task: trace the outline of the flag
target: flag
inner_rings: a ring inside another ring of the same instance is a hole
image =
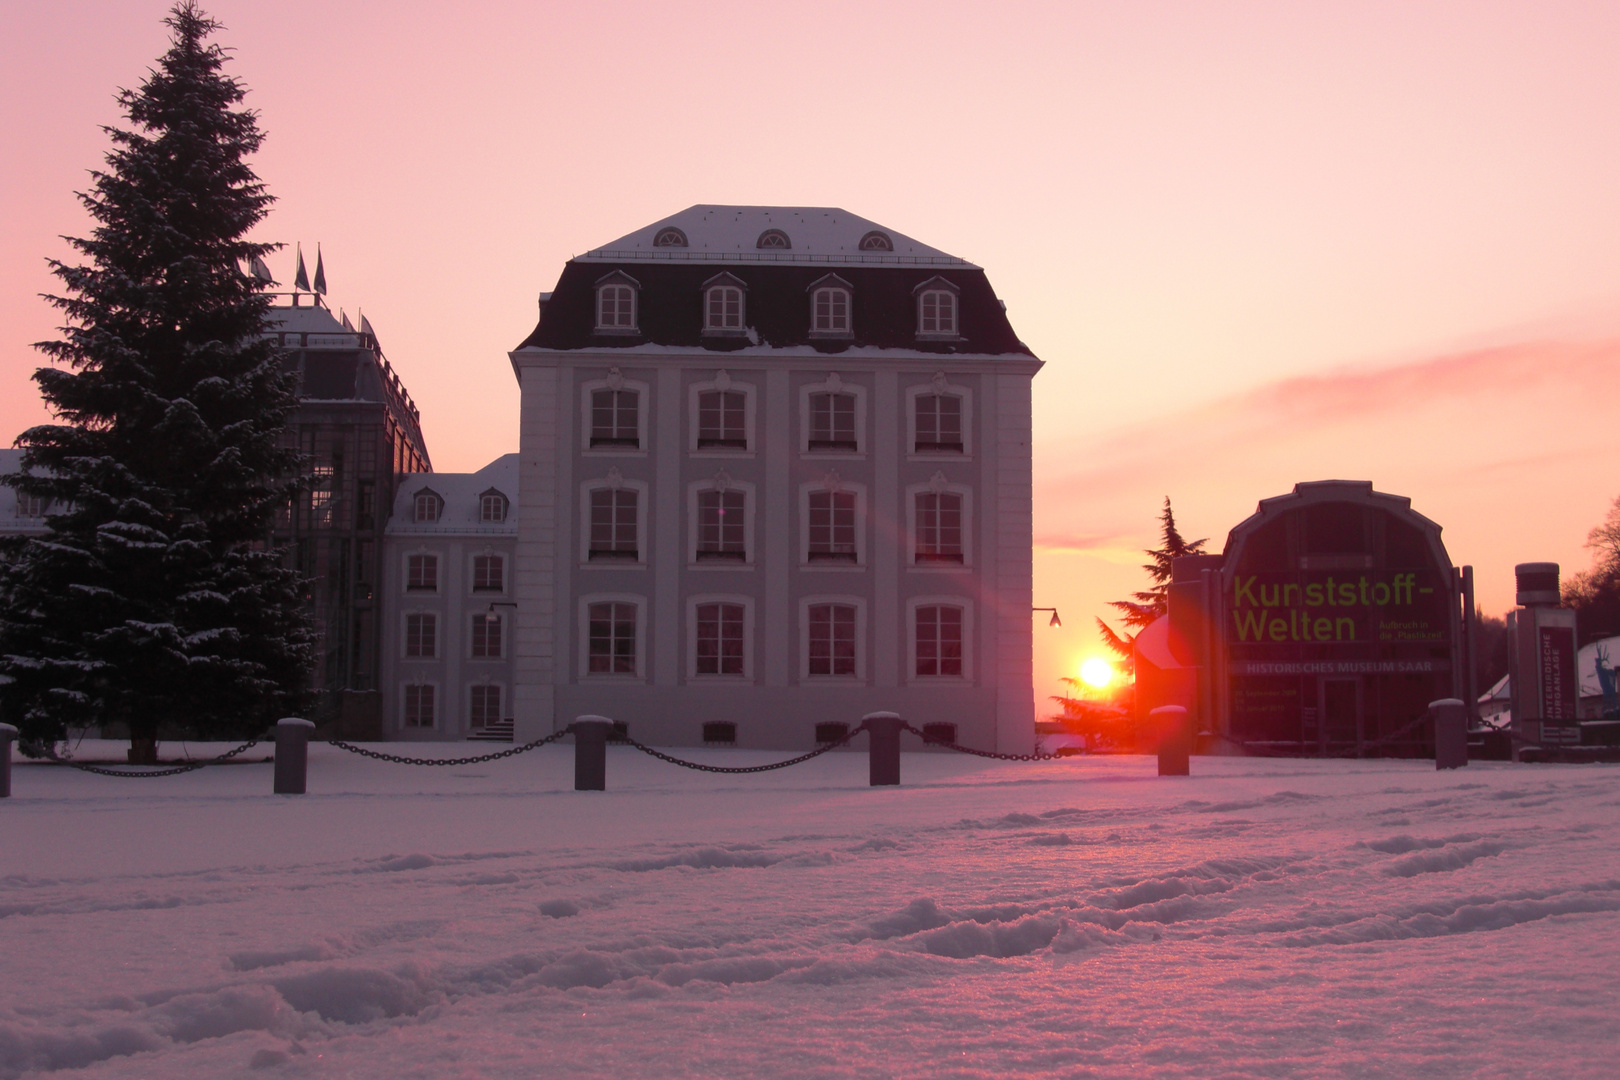
[[[295,290],[310,291],[310,285],[300,245],[297,250],[297,260],[294,286]]]
[[[370,336],[372,340],[372,347],[377,348],[377,336],[368,319],[359,311],[360,321],[360,332]]]
[[[276,283],[267,265],[260,256],[253,256],[250,265],[250,272],[252,277],[268,285],[275,285]]]
[[[342,309],[340,307],[340,323],[344,330],[353,332],[354,328],[350,321]]]
[[[313,291],[318,294],[324,295],[327,290],[324,268],[319,242],[317,248],[317,265],[315,271],[313,285]]]

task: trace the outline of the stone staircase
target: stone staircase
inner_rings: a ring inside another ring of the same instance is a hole
[[[514,739],[514,720],[509,718],[487,724],[484,728],[473,730],[467,737],[468,741],[479,741],[512,743]]]

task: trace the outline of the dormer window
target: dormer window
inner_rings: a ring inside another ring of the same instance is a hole
[[[723,334],[742,334],[745,328],[745,300],[746,284],[727,272],[711,279],[704,285],[704,333]]]
[[[915,291],[918,308],[917,336],[922,338],[955,339],[960,332],[957,311],[958,287],[944,279],[936,277],[918,286]]]
[[[675,227],[664,227],[655,236],[653,242],[654,248],[685,248],[689,246],[687,238],[683,231]]]
[[[894,246],[892,240],[885,232],[874,230],[866,233],[859,242],[858,249],[862,251],[894,251]]]
[[[429,489],[421,489],[414,495],[413,515],[412,520],[416,523],[430,523],[437,522],[441,517],[443,506],[443,500],[439,495]]]
[[[850,336],[851,331],[852,290],[850,284],[835,275],[828,275],[811,284],[811,332],[813,336],[838,337]]]
[[[596,331],[606,333],[634,333],[637,328],[637,298],[640,284],[623,272],[615,272],[599,280],[596,285]]]
[[[506,496],[497,490],[492,489],[480,495],[480,515],[479,519],[481,523],[500,523],[506,520],[509,506],[509,502]]]
[[[763,250],[782,250],[791,249],[792,245],[788,235],[780,229],[767,229],[758,236],[755,248]]]

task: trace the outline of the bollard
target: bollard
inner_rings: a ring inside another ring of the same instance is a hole
[[[869,738],[869,770],[870,786],[896,786],[900,784],[900,735],[902,728],[902,720],[898,713],[881,711],[867,714],[863,718]]]
[[[1454,698],[1435,700],[1429,704],[1429,710],[1434,722],[1435,762],[1437,770],[1453,769],[1466,766],[1468,762],[1467,731],[1467,710],[1464,702]]]
[[[1188,710],[1181,706],[1161,706],[1150,711],[1150,723],[1158,736],[1158,775],[1163,776],[1190,776],[1191,729],[1188,720]]]
[[[606,751],[607,737],[612,727],[612,721],[601,715],[580,715],[572,726],[575,738],[575,791],[605,791]]]
[[[9,724],[0,724],[0,798],[10,797],[11,791],[12,746],[19,736],[19,729]]]
[[[277,722],[275,739],[273,794],[306,794],[308,742],[315,726],[312,722],[298,718],[283,718]]]

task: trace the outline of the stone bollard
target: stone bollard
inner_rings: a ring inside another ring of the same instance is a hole
[[[275,739],[273,794],[306,794],[308,743],[315,726],[312,722],[298,718],[283,718],[277,722]]]
[[[896,786],[900,784],[900,737],[903,721],[898,713],[881,711],[867,714],[863,718],[869,738],[869,772],[870,786]]]
[[[1443,770],[1464,767],[1468,764],[1467,729],[1467,710],[1464,702],[1454,698],[1435,700],[1429,704],[1429,710],[1434,722],[1435,762],[1437,770]]]
[[[1181,706],[1161,706],[1150,711],[1150,723],[1158,737],[1158,775],[1163,776],[1190,776],[1190,758],[1192,735],[1188,719],[1188,710]]]
[[[12,746],[19,736],[19,729],[9,724],[0,724],[0,798],[11,797]]]
[[[575,791],[605,791],[606,753],[607,737],[612,728],[612,720],[596,715],[580,715],[572,726],[575,739]]]

